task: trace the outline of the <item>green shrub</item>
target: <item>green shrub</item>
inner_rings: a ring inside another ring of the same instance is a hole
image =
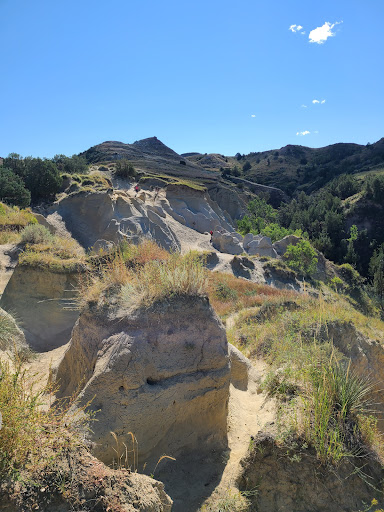
[[[337,276],[334,276],[330,282],[330,286],[337,292],[342,289],[343,285],[343,281]]]
[[[364,282],[364,278],[362,278],[356,269],[354,269],[352,265],[348,263],[346,263],[339,266],[339,267],[342,277],[346,280],[351,287],[356,288],[360,287],[362,286]]]
[[[21,242],[25,244],[35,244],[50,243],[53,238],[51,233],[46,227],[39,224],[30,225],[25,227],[21,234]]]
[[[118,160],[116,163],[115,170],[114,172],[115,176],[122,178],[129,178],[134,177],[138,174],[137,173],[135,169],[131,163],[127,160],[123,159],[124,160]]]
[[[284,255],[284,257],[288,265],[288,266],[304,275],[308,276],[314,273],[316,270],[318,260],[316,256],[317,253],[307,240],[302,240],[295,245],[288,245],[287,249]]]
[[[237,291],[229,287],[227,283],[221,281],[216,284],[215,289],[215,294],[216,298],[222,301],[236,300],[238,297]]]

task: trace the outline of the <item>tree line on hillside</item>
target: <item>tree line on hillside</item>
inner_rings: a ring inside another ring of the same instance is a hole
[[[88,165],[85,159],[76,155],[69,157],[62,155],[57,155],[50,159],[45,159],[28,157],[24,158],[15,153],[11,153],[8,157],[4,158],[0,171],[0,201],[10,205],[14,205],[24,208],[28,206],[32,203],[51,199],[59,192],[62,185],[62,173],[73,174],[78,173],[83,174],[88,172]]]
[[[364,206],[363,213],[368,216],[374,217],[379,214],[382,219],[384,204],[384,175],[378,175],[366,178],[363,184],[350,175],[342,175],[335,179],[317,193],[310,195],[300,192],[295,199],[281,205],[278,209],[274,209],[268,202],[266,197],[257,197],[248,203],[248,213],[238,223],[238,229],[243,235],[250,232],[271,237],[273,242],[289,234],[296,234],[308,239],[315,248],[324,254],[326,258],[338,264],[350,264],[362,275],[371,279],[374,290],[383,306],[384,300],[384,227],[381,222],[377,223],[374,230],[360,229],[354,224],[348,226],[348,212],[343,201],[359,192],[359,198]]]

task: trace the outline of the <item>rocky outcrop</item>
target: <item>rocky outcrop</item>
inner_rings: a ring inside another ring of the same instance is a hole
[[[234,190],[220,184],[208,186],[208,193],[210,197],[224,212],[228,214],[233,221],[237,220],[243,217],[246,213],[246,204]]]
[[[295,235],[287,235],[282,239],[278,241],[273,244],[273,249],[276,251],[277,255],[282,256],[284,255],[287,249],[288,245],[296,245],[301,239],[301,238]]]
[[[242,354],[236,347],[231,344],[228,344],[229,350],[229,354],[231,365],[231,383],[234,387],[243,391],[247,391],[250,377],[254,379],[256,378],[256,372],[252,365],[251,361]]]
[[[211,200],[208,194],[202,191],[196,190],[186,186],[174,185],[168,185],[166,192],[166,198],[168,205],[163,202],[163,207],[170,215],[183,224],[201,233],[207,232],[218,228],[233,231],[232,221],[221,209],[215,202]]]
[[[35,510],[43,512],[71,512],[75,511],[88,512],[171,512],[173,501],[165,492],[163,483],[143,474],[139,474],[126,468],[113,469],[104,465],[80,446],[76,453],[72,451],[66,451],[54,458],[55,464],[47,465],[45,471],[41,471],[41,467],[35,469],[31,463],[29,471],[22,469],[18,481],[9,487],[0,486],[0,512],[21,512]]]
[[[381,482],[384,475],[380,463],[366,457],[356,457],[344,458],[337,467],[321,466],[317,459],[314,450],[302,447],[304,443],[298,438],[291,448],[277,443],[273,436],[261,432],[252,442],[253,448],[246,458],[241,461],[242,473],[238,482],[240,491],[248,491],[248,495],[252,505],[252,509],[261,512],[277,511],[282,512],[354,512],[365,509],[364,503],[370,503],[373,497],[380,497]]]
[[[257,238],[256,237],[252,240],[248,242],[247,247],[247,251],[249,255],[254,255],[265,256],[275,258],[278,256],[275,250],[272,245],[272,242],[270,238],[266,236],[262,236]]]
[[[108,465],[116,458],[115,442],[110,433],[115,431],[120,443],[131,444],[130,431],[137,437],[139,449],[139,461],[154,465],[161,455],[178,456],[183,453],[221,448],[226,447],[226,427],[230,372],[226,334],[223,326],[206,299],[190,297],[169,303],[160,303],[149,309],[109,316],[89,311],[82,314],[73,331],[71,343],[55,372],[55,378],[60,387],[59,396],[69,396],[80,386],[79,404],[84,405],[95,396],[92,406],[97,412],[97,421],[92,426],[91,438],[94,444],[94,454]]]
[[[243,249],[242,245],[237,236],[234,236],[233,234],[226,231],[220,231],[214,230],[212,237],[212,244],[214,248],[221,252],[231,254],[238,255],[242,253]]]
[[[72,329],[78,317],[78,312],[71,309],[65,309],[69,302],[73,302],[78,283],[79,273],[63,273],[42,269],[18,265],[15,270],[5,289],[0,301],[0,306],[14,316],[23,330],[28,344],[30,348],[39,352],[52,350],[68,342],[70,338]]]
[[[59,215],[63,220],[68,230],[84,248],[90,249],[100,240],[115,243],[124,240],[136,243],[143,237],[151,238],[164,248],[170,250],[180,249],[181,243],[174,228],[175,221],[202,234],[217,228],[233,231],[230,220],[217,205],[209,197],[207,193],[184,186],[168,185],[167,189],[159,194],[155,192],[147,191],[136,195],[132,192],[121,190],[113,192],[81,192],[64,197],[52,206],[47,213]]]

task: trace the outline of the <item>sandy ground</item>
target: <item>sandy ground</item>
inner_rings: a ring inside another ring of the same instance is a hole
[[[205,506],[210,510],[218,510],[217,504],[230,490],[237,491],[235,483],[240,470],[240,461],[246,454],[250,444],[251,436],[255,436],[267,424],[274,422],[275,402],[266,398],[265,394],[257,392],[259,379],[265,370],[264,364],[260,362],[255,368],[254,377],[250,380],[247,391],[242,391],[231,385],[230,390],[228,422],[228,449],[220,453],[210,453],[203,456],[185,457],[175,462],[168,462],[154,477],[164,482],[166,491],[174,501],[173,512],[196,512]]]

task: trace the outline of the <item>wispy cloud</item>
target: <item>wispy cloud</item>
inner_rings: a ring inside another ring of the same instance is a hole
[[[251,117],[254,118],[257,116],[254,114],[252,114]]]
[[[336,22],[332,24],[330,22],[326,22],[321,26],[314,29],[309,33],[309,42],[312,43],[322,44],[330,37],[334,36],[336,34],[331,30],[337,25],[343,23],[341,20],[340,22]]]
[[[311,103],[316,104],[323,104],[327,101],[325,99],[321,100],[322,101],[315,99],[311,101],[313,102]]]
[[[303,29],[303,26],[294,24],[289,27],[289,30],[294,33],[298,32],[302,34],[305,34],[305,31],[301,30]]]
[[[301,108],[307,108],[307,105],[303,104],[302,103]]]
[[[311,101],[313,102],[311,103],[315,104],[319,104],[321,102],[319,100],[315,99]]]
[[[296,135],[299,136],[304,136],[310,134],[310,131],[306,130],[307,131],[297,132]]]
[[[324,98],[321,102],[321,104],[324,104],[326,101]]]

